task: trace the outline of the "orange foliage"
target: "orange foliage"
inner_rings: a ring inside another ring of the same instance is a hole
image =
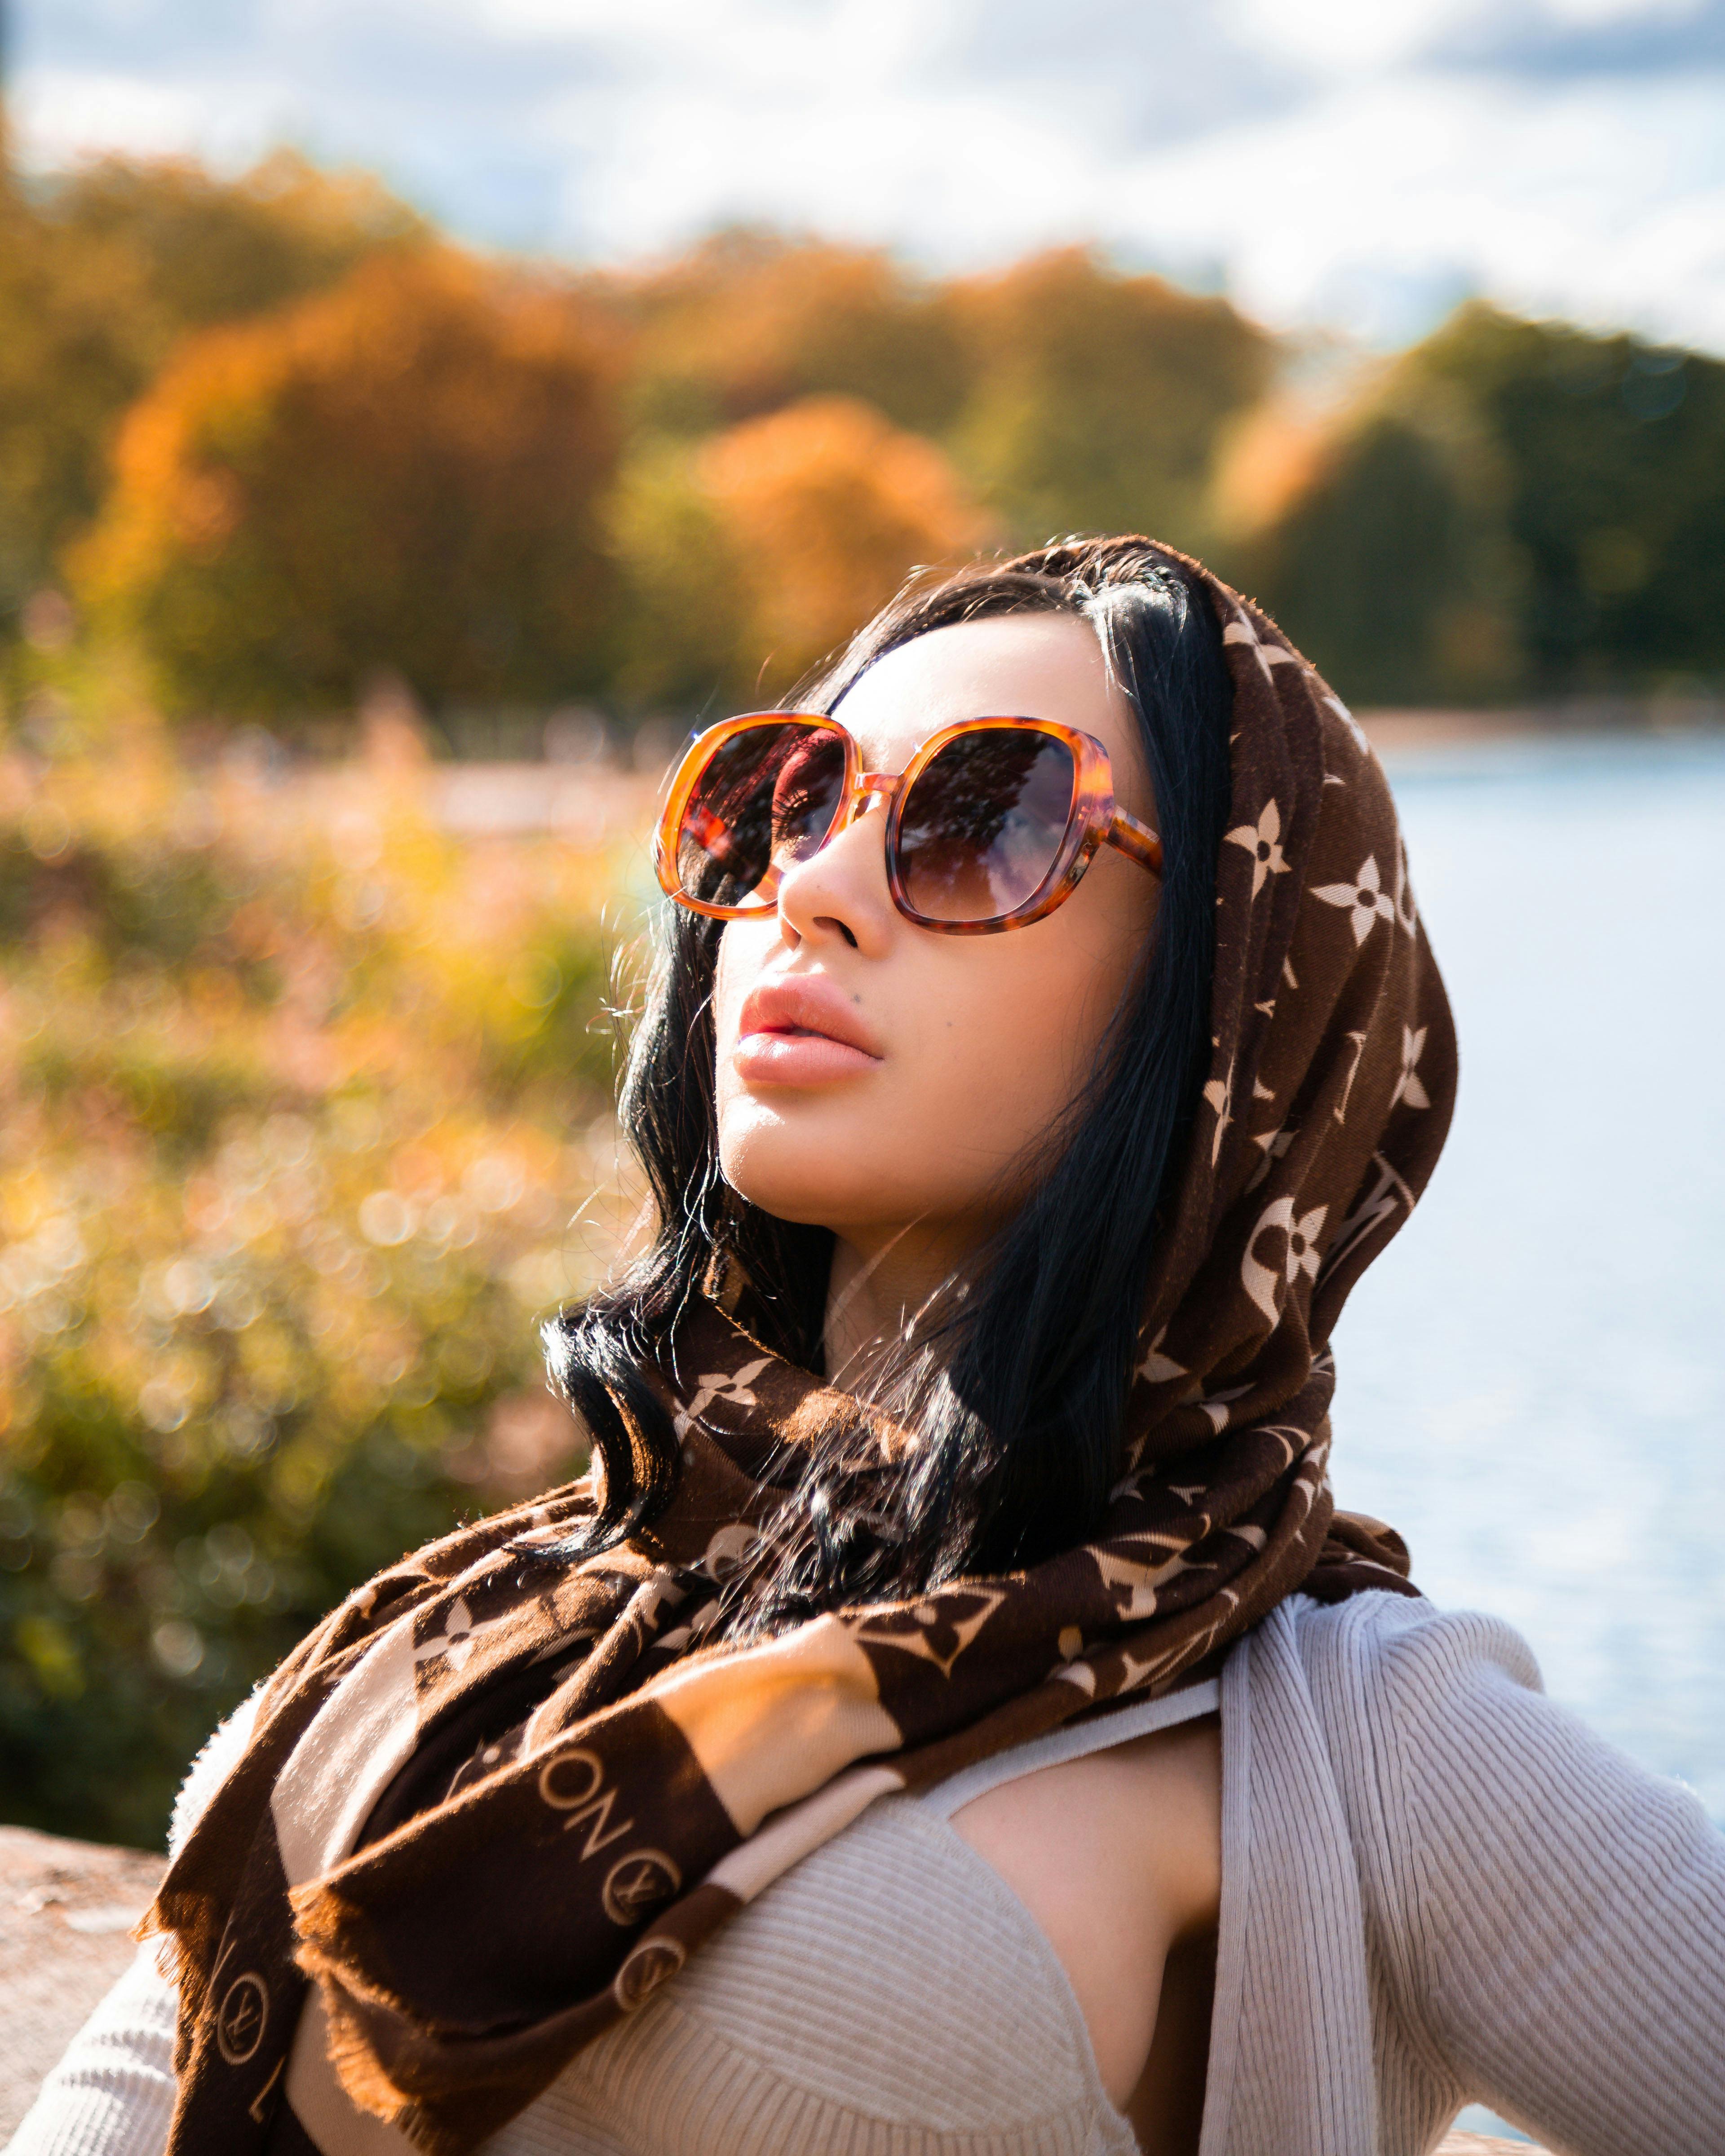
[[[753,644],[765,654],[762,680],[784,687],[834,649],[896,589],[914,567],[954,560],[988,542],[991,530],[945,457],[932,443],[897,429],[860,400],[833,396],[805,398],[770,416],[742,424],[710,442],[700,454],[699,475],[743,572],[752,604]]]
[[[433,707],[464,698],[553,697],[591,685],[603,665],[608,584],[596,506],[616,458],[614,336],[562,291],[495,275],[453,251],[429,249],[373,258],[336,288],[269,317],[193,338],[129,415],[117,446],[115,490],[77,564],[85,594],[137,632],[177,706],[281,715],[348,703],[372,669],[395,668]]]
[[[1289,398],[1271,398],[1248,411],[1223,432],[1212,488],[1212,511],[1218,529],[1229,536],[1249,538],[1279,523],[1318,480],[1331,450],[1332,415]]]

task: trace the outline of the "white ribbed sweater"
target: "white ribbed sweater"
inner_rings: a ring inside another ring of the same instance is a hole
[[[1479,2099],[1574,2156],[1720,2156],[1725,2150],[1725,1841],[1683,1786],[1649,1775],[1544,1697],[1526,1643],[1496,1620],[1372,1592],[1331,1608],[1295,1596],[1234,1650],[1222,1674],[1224,1889],[1201,2156],[1425,2156],[1463,2102]],[[1009,1893],[989,1899],[980,1861],[913,1799],[891,1799],[768,1892],[643,2013],[583,2054],[557,2087],[496,2140],[496,2156],[822,2156],[841,2147],[906,2156],[1018,2156],[1040,2148],[1100,2152],[1123,2147],[1058,1963]],[[141,1964],[97,2011],[11,2143],[11,2156],[160,2156],[172,2104],[172,1993]],[[957,1921],[973,1926],[968,1985],[943,1973],[906,1998],[919,1931],[933,1958]],[[871,1878],[875,1897],[900,1895],[898,1942],[879,1922],[858,1924],[853,1899]],[[178,1828],[223,1770],[215,1749],[195,1771]],[[844,2043],[860,2013],[870,2014],[871,2041]]]

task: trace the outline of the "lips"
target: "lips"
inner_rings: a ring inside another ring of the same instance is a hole
[[[880,1063],[882,1052],[877,1040],[845,993],[824,976],[803,975],[758,984],[746,998],[739,1018],[738,1039],[732,1053],[733,1067],[747,1084],[814,1086],[860,1075]]]

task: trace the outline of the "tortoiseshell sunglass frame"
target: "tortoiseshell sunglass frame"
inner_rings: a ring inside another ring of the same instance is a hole
[[[952,723],[927,737],[901,774],[863,772],[856,741],[839,721],[825,715],[791,711],[742,714],[709,726],[692,742],[672,776],[654,839],[654,865],[660,886],[676,903],[705,916],[723,920],[760,917],[776,911],[781,871],[770,863],[747,905],[720,905],[699,899],[681,888],[678,868],[679,844],[690,800],[715,752],[751,728],[802,725],[837,735],[843,747],[845,793],[818,852],[857,819],[874,798],[886,803],[886,863],[891,896],[899,913],[918,927],[950,935],[1000,933],[1032,925],[1054,911],[1076,887],[1101,845],[1108,844],[1160,878],[1163,852],[1158,835],[1116,803],[1108,752],[1093,736],[1053,721],[1017,716],[983,716]],[[1067,747],[1072,759],[1074,783],[1065,832],[1048,874],[1025,901],[1008,912],[981,920],[953,921],[925,916],[911,904],[901,870],[898,849],[904,802],[918,778],[945,747],[963,736],[990,729],[1045,734]]]

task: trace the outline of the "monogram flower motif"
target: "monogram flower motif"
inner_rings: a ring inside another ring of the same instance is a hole
[[[1285,1156],[1292,1143],[1296,1132],[1286,1127],[1253,1135],[1252,1142],[1263,1148],[1264,1157],[1254,1172],[1246,1186],[1248,1192],[1255,1188],[1268,1178],[1275,1164]]]
[[[1428,1029],[1423,1027],[1417,1030],[1404,1026],[1403,1067],[1391,1099],[1391,1106],[1404,1101],[1410,1107],[1423,1110],[1432,1105],[1415,1068],[1426,1040]]]
[[[1208,1081],[1203,1090],[1203,1100],[1214,1110],[1217,1120],[1213,1135],[1211,1163],[1214,1168],[1218,1159],[1224,1134],[1231,1120],[1231,1098],[1233,1074],[1231,1067],[1224,1079]]]
[[[1353,883],[1339,883],[1312,887],[1312,895],[1334,907],[1352,909],[1352,921],[1356,943],[1363,943],[1379,917],[1394,922],[1398,916],[1394,897],[1382,888],[1380,874],[1375,857],[1369,855],[1363,864]]]
[[[906,1609],[889,1607],[855,1628],[854,1637],[868,1644],[892,1647],[932,1664],[948,1681],[957,1660],[970,1647],[989,1619],[1009,1599],[1004,1591],[985,1587],[952,1589]]]
[[[1269,875],[1286,873],[1289,867],[1279,843],[1281,826],[1278,803],[1273,798],[1265,806],[1255,825],[1242,825],[1227,832],[1226,841],[1242,846],[1253,854],[1254,864],[1252,894],[1255,898]]]
[[[1134,1376],[1153,1384],[1161,1383],[1189,1374],[1186,1366],[1180,1365],[1162,1350],[1168,1327],[1164,1325],[1150,1344],[1144,1359],[1136,1368]]]
[[[734,1373],[717,1372],[701,1373],[686,1405],[674,1418],[674,1429],[680,1440],[716,1400],[751,1407],[758,1404],[752,1389],[752,1381],[770,1366],[771,1358],[763,1357],[746,1364]]]
[[[1286,647],[1264,639],[1250,621],[1243,613],[1228,623],[1222,634],[1223,644],[1237,644],[1250,648],[1263,670],[1267,680],[1273,680],[1272,670],[1278,665],[1301,666],[1303,661]]]
[[[1316,1281],[1321,1261],[1317,1241],[1328,1213],[1327,1204],[1316,1206],[1303,1214],[1297,1214],[1291,1198],[1284,1195],[1271,1201],[1260,1218],[1241,1261],[1241,1280],[1247,1294],[1273,1325],[1278,1321],[1280,1296],[1303,1276]],[[1280,1263],[1265,1263],[1255,1255],[1259,1243],[1271,1230],[1281,1230],[1286,1244]]]
[[[472,1651],[474,1621],[465,1598],[459,1595],[445,1613],[444,1631],[418,1643],[413,1650],[416,1666],[444,1657],[450,1670],[459,1672]]]

